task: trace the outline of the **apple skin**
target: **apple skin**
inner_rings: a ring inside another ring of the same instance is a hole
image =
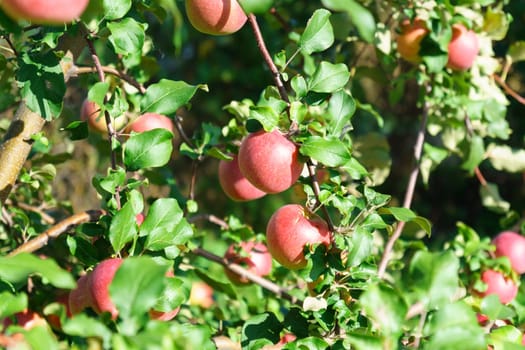
[[[36,24],[61,24],[71,22],[79,17],[85,10],[90,0],[5,0],[0,1],[0,7],[10,16],[14,19],[21,19],[28,20]]]
[[[506,278],[502,273],[494,270],[488,270],[484,271],[481,276],[481,280],[487,285],[487,289],[479,295],[482,297],[493,294],[497,294],[502,304],[507,304],[511,302],[516,296],[518,291],[518,287],[515,282],[510,279]]]
[[[236,154],[232,160],[219,160],[218,175],[220,185],[226,195],[234,201],[248,201],[260,198],[266,195],[266,192],[262,191],[253,185],[241,172],[238,163],[238,157]]]
[[[197,281],[192,284],[188,304],[195,306],[199,306],[205,309],[210,308],[215,302],[213,296],[214,291],[212,287],[206,283],[202,281]]]
[[[80,119],[87,122],[89,127],[93,130],[99,133],[103,134],[107,134],[108,130],[105,118],[105,116],[100,113],[100,108],[95,102],[85,99],[82,104],[80,114]],[[115,130],[119,130],[124,126],[126,122],[126,118],[122,116],[115,119],[113,119],[112,123]]]
[[[150,310],[149,313],[150,319],[161,321],[169,321],[176,317],[180,310],[180,307],[177,307],[177,308],[171,311],[166,311],[166,312],[154,310]]]
[[[193,27],[202,33],[214,35],[225,35],[234,33],[241,29],[247,20],[247,17],[242,8],[236,0],[186,0],[185,5],[188,18]]]
[[[271,272],[272,266],[272,257],[268,251],[268,249],[263,243],[250,241],[230,245],[224,256],[229,263],[234,263],[243,266],[250,272],[258,276],[266,276]],[[225,268],[225,272],[228,278],[235,284],[241,285],[251,283],[246,277],[237,274]]]
[[[293,270],[305,267],[307,262],[303,252],[305,245],[319,243],[324,244],[327,248],[331,243],[331,235],[327,223],[317,215],[308,211],[305,207],[297,204],[289,204],[281,207],[272,215],[267,225],[266,234],[268,248],[273,258],[277,260],[281,265]]]
[[[114,321],[118,315],[118,311],[110,298],[109,287],[114,277],[116,272],[122,263],[124,261],[120,258],[110,258],[112,259],[107,259],[99,263],[93,270],[91,274],[91,280],[90,287],[92,298],[92,307],[94,311],[98,313],[109,312]]]
[[[419,54],[421,41],[429,32],[424,21],[420,19],[416,19],[412,22],[406,18],[401,24],[401,33],[396,37],[397,50],[401,57],[405,60],[412,63],[417,63],[421,61],[421,58]]]
[[[138,133],[158,128],[162,128],[167,130],[174,134],[175,134],[175,128],[173,123],[171,119],[166,116],[160,114],[154,113],[144,113],[136,119],[129,124],[126,128],[126,132],[131,133],[132,131]]]
[[[77,314],[86,308],[91,307],[93,300],[90,289],[91,281],[91,274],[90,273],[81,276],[77,281],[77,287],[70,292],[68,298],[68,304],[71,314]]]
[[[271,132],[266,132],[263,130],[248,135],[242,142],[239,150],[238,159],[238,163],[242,174],[256,187],[265,192],[274,194],[285,191],[293,185],[298,179],[304,167],[304,163],[299,159],[299,148],[276,129]]]
[[[512,269],[519,274],[525,273],[525,237],[515,232],[511,231],[503,231],[494,238],[492,242],[496,247],[495,253],[496,257],[506,256],[510,261]]]
[[[448,58],[447,67],[448,67],[454,70],[467,70],[472,66],[479,52],[479,41],[475,32],[467,29],[463,24],[453,24],[452,29],[453,33],[452,38],[448,46]]]

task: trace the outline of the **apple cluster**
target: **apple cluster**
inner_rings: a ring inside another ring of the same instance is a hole
[[[167,116],[156,113],[147,112],[139,116],[127,124],[127,120],[124,116],[114,119],[114,127],[116,130],[120,130],[124,128],[125,133],[137,132],[138,133],[158,128],[161,128],[170,131],[173,135],[175,132],[174,122]],[[106,120],[99,106],[95,102],[85,99],[81,106],[80,119],[87,122],[90,128],[95,131],[102,134],[106,134],[108,131]]]
[[[497,258],[506,257],[510,262],[510,266],[515,273],[520,275],[525,273],[525,237],[513,231],[503,231],[496,236],[492,242],[496,248],[494,253]],[[504,304],[510,303],[516,297],[518,290],[518,285],[511,277],[505,276],[502,272],[491,269],[488,269],[482,272],[481,279],[487,286],[486,290],[480,294],[483,296],[494,294],[498,295],[500,301]]]
[[[448,56],[447,67],[460,71],[468,70],[473,64],[479,52],[479,41],[475,32],[466,28],[462,23],[456,23],[452,25],[452,37],[448,45]],[[407,61],[413,63],[421,62],[421,58],[419,53],[422,40],[430,33],[424,21],[417,18],[412,21],[407,19],[401,22],[400,29],[400,34],[396,37],[397,50],[401,57]]]

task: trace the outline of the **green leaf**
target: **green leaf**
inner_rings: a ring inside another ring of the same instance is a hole
[[[492,330],[489,335],[489,344],[493,345],[494,350],[523,350],[522,340],[523,334],[519,329],[512,325],[503,325]]]
[[[238,0],[239,3],[243,9],[246,14],[251,14],[249,13],[258,14],[263,14],[269,10],[272,7],[274,0]]]
[[[109,348],[112,333],[110,329],[106,327],[102,321],[98,319],[90,317],[84,314],[78,314],[71,318],[66,318],[62,328],[64,333],[71,336],[76,336],[84,338],[95,337],[103,340],[104,348]]]
[[[386,336],[397,336],[402,332],[404,320],[407,310],[407,305],[397,292],[385,284],[370,284],[360,298],[359,301],[367,315],[373,322],[374,327],[377,331]]]
[[[165,288],[164,279],[169,266],[160,264],[152,258],[147,256],[142,256],[138,257],[129,257],[124,260],[115,274],[113,279],[109,288],[110,297],[119,312],[119,317],[123,320],[122,331],[124,334],[133,335],[146,320],[148,311],[154,306]]]
[[[280,338],[280,334],[282,327],[276,316],[273,313],[268,312],[252,317],[244,323],[242,330],[241,343],[242,347],[248,349],[252,347],[250,344],[260,339],[268,339],[272,343],[277,343]]]
[[[198,85],[196,86],[190,85],[183,81],[176,81],[165,79],[161,79],[158,83],[150,85],[147,89],[145,94],[142,99],[141,104],[141,110],[144,112],[153,112],[166,115],[170,115],[176,112],[181,107],[187,104],[199,88],[200,89],[207,91],[207,85]]]
[[[467,156],[462,165],[462,169],[466,170],[470,173],[473,173],[475,168],[479,165],[484,158],[485,149],[483,140],[480,136],[474,135],[468,144]]]
[[[494,320],[500,319],[502,320],[509,319],[515,316],[516,312],[510,307],[502,304],[497,294],[491,294],[484,297],[481,302],[480,308],[480,312],[484,315],[486,315],[489,319]]]
[[[125,16],[131,8],[132,2],[131,0],[103,0],[104,18],[107,20],[114,20],[119,19]]]
[[[428,143],[424,143],[424,151],[420,165],[421,172],[424,183],[428,185],[430,174],[438,165],[446,159],[449,153],[446,149],[439,148],[432,145]]]
[[[185,218],[182,210],[175,199],[171,198],[158,198],[150,207],[148,213],[144,221],[140,227],[140,236],[146,236],[145,248],[151,250],[161,250],[174,245],[185,244],[192,236],[193,232],[191,227]]]
[[[328,104],[329,120],[330,121],[329,126],[330,134],[334,135],[339,137],[342,132],[350,125],[350,119],[354,114],[356,110],[356,104],[354,99],[346,90],[341,90],[334,93],[331,97]]]
[[[480,195],[482,200],[482,204],[489,209],[495,212],[499,213],[503,213],[507,212],[510,208],[510,203],[501,198],[497,184],[490,183],[486,183],[485,185],[480,186]]]
[[[61,349],[58,342],[56,337],[52,331],[50,327],[38,325],[22,331],[24,340],[27,342],[32,350],[57,350]]]
[[[354,267],[359,265],[371,255],[373,246],[373,235],[368,232],[364,230],[360,230],[359,226],[353,233],[350,237],[345,236],[349,242],[351,247],[348,254],[347,259],[347,265]]]
[[[361,350],[384,350],[383,343],[381,339],[377,335],[373,335],[368,333],[353,331],[355,332],[350,332],[345,335],[346,341],[352,345],[352,349]]]
[[[506,55],[511,58],[512,62],[517,62],[524,61],[525,59],[525,41],[516,41],[512,43],[511,44]]]
[[[369,43],[373,43],[376,29],[376,22],[371,12],[357,1],[353,0],[322,0],[322,4],[326,7],[332,10],[345,12],[349,17],[357,29],[361,37],[362,38]]]
[[[459,260],[451,251],[435,253],[423,251],[417,251],[410,263],[410,286],[418,296],[420,301],[429,309],[439,308],[443,306],[451,303],[459,288],[459,278],[458,274],[459,268]]]
[[[334,64],[324,61],[319,64],[312,77],[308,81],[308,87],[310,91],[322,93],[332,93],[344,87],[349,80],[349,73],[348,68],[344,63]]]
[[[16,255],[7,257],[0,257],[0,278],[1,278],[11,283],[26,283],[28,276],[37,275],[41,276],[44,283],[48,283],[58,288],[71,289],[75,287],[75,281],[69,272],[60,268],[54,260],[50,258],[43,259],[28,253],[21,253]]]
[[[309,20],[305,29],[301,36],[299,43],[300,48],[306,53],[310,54],[323,51],[329,48],[334,43],[334,35],[332,26],[329,19],[331,14],[330,12],[324,9],[318,9],[313,14]]]
[[[24,311],[28,306],[28,299],[27,294],[23,293],[17,294],[16,295],[9,292],[2,292],[0,295],[0,319],[3,319],[18,312]]]
[[[515,173],[517,173],[525,171],[525,149],[513,149],[506,145],[502,145],[490,144],[487,149],[487,156],[494,168],[501,171],[505,171]]]
[[[126,244],[133,240],[137,234],[137,227],[135,219],[136,213],[131,202],[127,202],[115,215],[112,220],[109,229],[109,240],[115,252],[120,252]]]
[[[250,117],[252,120],[256,120],[262,125],[265,130],[269,132],[274,129],[278,125],[279,119],[279,115],[272,107],[268,106],[255,106],[250,108]]]
[[[328,138],[323,138],[319,136],[311,136],[303,142],[300,148],[300,153],[330,167],[335,167],[340,166],[350,161],[351,157],[350,152],[345,144],[337,138],[332,137]]]
[[[50,51],[45,53],[25,53],[20,56],[17,77],[21,96],[25,101],[29,109],[38,114],[48,121],[59,116],[62,109],[66,87],[62,70],[59,59],[54,52]]]
[[[170,159],[173,148],[172,140],[173,136],[171,132],[164,129],[154,129],[148,131],[132,134],[125,144],[124,153],[124,163],[128,171],[135,171],[141,169],[152,167],[160,167],[166,165]]]
[[[122,55],[126,58],[128,63],[127,66],[130,67],[138,65],[141,60],[143,47],[145,40],[147,24],[137,22],[137,21],[130,17],[127,17],[117,22],[110,22],[107,26],[111,34],[109,37],[110,42],[114,48],[116,53]]]
[[[501,9],[493,7],[488,7],[484,13],[483,28],[483,33],[487,35],[491,40],[498,41],[504,39],[507,34],[512,19],[511,15],[506,13]]]
[[[475,313],[470,306],[461,301],[451,304],[446,304],[440,309],[432,315],[426,325],[424,333],[425,336],[430,336],[430,340],[425,344],[424,349],[431,350],[439,349],[458,350],[462,350],[466,349],[473,350],[487,350],[487,345],[484,338],[483,329],[478,325]]]

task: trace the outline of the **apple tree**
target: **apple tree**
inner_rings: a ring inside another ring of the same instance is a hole
[[[493,0],[422,1],[308,0],[81,0],[0,1],[0,138],[0,288],[1,347],[12,349],[523,349],[525,342],[525,289],[521,283],[525,267],[524,181],[525,161],[522,84],[525,55],[523,1]]]

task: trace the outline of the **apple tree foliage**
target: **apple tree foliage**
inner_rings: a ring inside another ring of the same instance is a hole
[[[525,155],[523,110],[525,42],[519,39],[525,29],[523,1],[493,0],[424,1],[296,0],[239,1],[250,17],[240,32],[225,36],[199,34],[187,21],[183,0],[92,0],[80,20],[61,26],[34,25],[26,21],[17,21],[0,12],[1,55],[0,156],[13,152],[9,144],[27,123],[37,130],[21,141],[31,146],[22,168],[13,177],[11,156],[0,158],[0,195],[0,317],[5,320],[0,340],[4,346],[22,333],[22,346],[35,349],[214,349],[227,339],[240,349],[270,349],[287,333],[296,336],[282,349],[520,349],[525,328],[525,291],[507,258],[495,258],[491,238],[504,229],[523,233]],[[304,205],[328,221],[334,244],[305,247],[307,267],[292,272],[275,262],[270,276],[247,285],[234,285],[226,278],[222,256],[231,243],[249,240],[265,241],[265,224],[275,210],[290,202]],[[219,159],[230,159],[247,133],[278,128],[297,144],[306,168],[297,183],[288,191],[241,204],[228,199],[218,186],[217,167]],[[72,316],[59,298],[75,287],[78,277],[112,255],[126,258],[109,289],[120,316],[115,320],[88,310]],[[86,97],[100,105],[102,117],[112,120],[153,112],[170,116],[178,127],[175,134],[162,129],[130,134],[110,128],[107,135],[96,134],[78,118],[81,104]],[[480,50],[472,68],[461,72],[446,67],[452,22],[462,22],[478,34]],[[424,18],[431,27],[420,48],[421,63],[412,64],[400,59],[395,42],[402,19]],[[487,286],[479,278],[489,268],[502,272],[520,288],[515,299],[504,306],[495,295],[482,295]],[[193,283],[201,279],[214,288],[214,305],[206,308],[188,302]],[[180,306],[180,313],[170,322],[151,320],[147,313],[154,305],[166,312]],[[48,321],[32,327],[23,324],[15,315],[30,309]],[[175,277],[165,278],[167,267],[173,268]],[[135,216],[145,213],[144,222],[138,225]],[[34,116],[20,122],[17,116]]]

